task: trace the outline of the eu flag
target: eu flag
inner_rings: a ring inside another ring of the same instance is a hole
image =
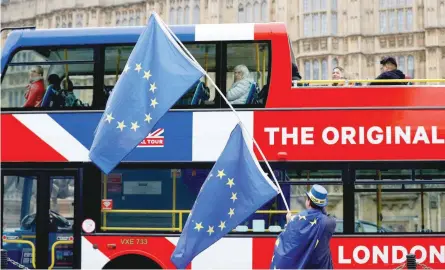
[[[104,113],[98,125],[90,151],[89,157],[106,175],[145,138],[159,120],[177,101],[194,84],[206,73],[198,63],[194,62],[179,46],[170,32],[157,14],[153,13],[150,17],[147,26],[139,38],[128,60],[126,65],[111,94]]]
[[[329,242],[335,230],[336,224],[335,219],[326,215],[325,209],[310,209],[301,212],[293,217],[291,221],[286,225],[285,229],[278,237],[275,243],[275,247],[270,268],[273,269],[333,269],[332,259]]]
[[[184,268],[199,254],[232,230],[262,206],[278,194],[277,188],[262,170],[257,160],[246,143],[241,126],[238,123],[232,132],[224,149],[201,188],[176,247],[171,257],[171,261],[179,268]]]

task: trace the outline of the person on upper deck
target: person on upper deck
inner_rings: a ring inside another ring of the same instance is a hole
[[[385,80],[390,79],[405,79],[405,74],[401,71],[397,69],[397,63],[394,57],[386,57],[381,60],[380,64],[382,65],[382,72],[376,79],[376,80],[385,79]],[[406,85],[406,83],[402,82],[373,82],[368,85]]]
[[[247,99],[252,81],[249,78],[249,72],[248,68],[244,65],[239,65],[234,68],[234,82],[231,87],[227,92],[227,97],[228,101],[232,104],[245,104]]]
[[[334,67],[332,74],[332,80],[345,80],[347,79],[345,73],[346,73],[344,69],[341,67],[338,66]],[[332,86],[343,86],[344,84],[344,82],[339,82],[341,83],[333,83]]]
[[[29,85],[27,86],[27,90],[24,95],[26,101],[23,106],[24,107],[40,107],[43,97],[45,93],[45,90],[43,78],[43,68],[40,66],[35,66],[33,67],[32,67],[29,73]]]

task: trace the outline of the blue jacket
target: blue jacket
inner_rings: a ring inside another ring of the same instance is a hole
[[[322,210],[316,209],[308,209],[294,216],[292,220],[287,224],[284,231],[279,235],[275,244],[275,248],[270,269],[333,269],[333,265],[330,247],[330,240],[335,230],[336,224],[335,219],[326,215]]]

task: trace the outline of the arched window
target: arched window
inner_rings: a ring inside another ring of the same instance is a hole
[[[335,69],[333,68],[338,67],[338,62],[337,58],[333,58],[332,61],[332,69]]]
[[[411,76],[409,77],[414,78],[414,57],[410,55],[408,57],[408,62],[407,60],[408,64],[407,66],[408,72],[408,76]]]
[[[198,5],[196,5],[193,10],[193,17],[192,15],[193,20],[193,24],[199,24],[200,22],[200,9]]]
[[[241,3],[238,7],[238,23],[244,23],[246,20],[245,12],[244,7]]]
[[[188,24],[190,23],[189,19],[190,21],[190,9],[187,5],[184,10],[184,24]]]
[[[261,18],[261,9],[260,5],[256,0],[253,7],[254,12],[253,17],[254,15],[254,22],[260,22]]]
[[[327,80],[328,78],[328,64],[326,59],[323,59],[322,62],[321,79],[323,80]]]
[[[171,8],[169,14],[169,24],[172,25],[176,24],[176,13],[174,8]]]
[[[141,11],[142,10],[138,9],[136,11],[135,25],[140,25],[141,23]]]
[[[121,13],[120,12],[116,12],[116,26],[119,26],[121,23]]]
[[[313,80],[319,80],[320,78],[320,72],[319,61],[317,60],[313,60]]]
[[[123,11],[122,14],[122,24],[123,26],[127,26],[128,24],[128,15],[127,11]]]
[[[246,11],[245,9],[246,17],[246,22],[251,23],[249,22],[253,22],[253,18],[252,17],[253,13],[252,6],[249,2],[246,6]]]
[[[130,10],[129,15],[129,25],[132,26],[135,24],[134,11],[132,10]]]
[[[54,27],[59,28],[61,26],[60,17],[61,16],[56,16],[56,26]]]
[[[263,1],[261,5],[261,22],[268,22],[268,14],[267,1]]]
[[[177,10],[177,24],[183,24],[183,11],[182,7],[179,7]]]
[[[305,61],[304,64],[304,79],[306,80],[310,80],[311,78],[311,63],[309,61]]]
[[[406,73],[405,64],[405,56],[399,56],[397,61],[398,63],[398,69],[405,73]]]

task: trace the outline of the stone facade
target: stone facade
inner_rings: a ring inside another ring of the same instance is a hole
[[[274,0],[94,0],[2,0],[2,27],[33,25],[39,28],[143,25],[147,20],[147,16],[151,10],[155,10],[169,24],[254,22],[285,22],[287,27],[300,70],[305,79],[330,79],[333,67],[337,65],[344,67],[350,78],[371,79],[380,73],[379,59],[385,55],[392,55],[397,57],[400,69],[414,78],[445,78],[445,0]],[[7,30],[2,35],[2,45],[6,38]]]

